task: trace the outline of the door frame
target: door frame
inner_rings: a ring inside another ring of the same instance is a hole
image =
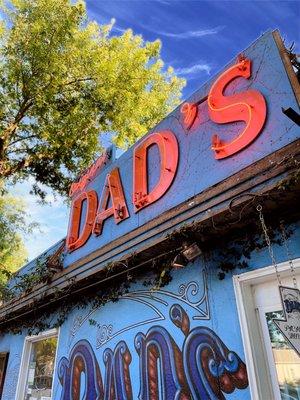
[[[2,379],[0,379],[0,400],[2,399],[4,384],[5,384],[5,380],[7,369],[9,356],[9,352],[0,352],[0,356],[4,358],[4,368],[3,372]]]
[[[256,400],[271,398],[274,396],[272,383],[271,370],[269,374],[268,358],[262,334],[262,330],[260,324],[260,318],[253,299],[252,290],[252,286],[263,282],[274,281],[276,274],[274,266],[270,266],[233,276],[233,282],[243,343],[250,389],[251,399]],[[278,270],[282,278],[290,276],[290,265],[288,261],[278,264]],[[300,271],[300,257],[293,260],[296,274]]]
[[[276,367],[274,361],[271,343],[269,339],[267,342],[266,338],[269,338],[269,333],[266,319],[264,314],[267,312],[273,311],[273,306],[268,306],[264,307],[258,307],[257,314],[259,318],[259,322],[261,330],[263,334],[264,343],[268,366],[272,385],[274,400],[281,400],[281,396],[280,391],[278,384]]]
[[[60,328],[56,329],[52,329],[39,333],[38,335],[34,335],[25,337],[22,354],[21,362],[19,371],[19,375],[16,393],[15,400],[23,400],[27,376],[28,376],[29,362],[30,357],[33,343],[41,340],[50,338],[57,337],[57,343],[55,357],[55,361],[53,375],[52,385],[51,392],[51,397],[53,394],[53,387],[55,378],[57,363],[57,358],[59,343],[59,338]]]

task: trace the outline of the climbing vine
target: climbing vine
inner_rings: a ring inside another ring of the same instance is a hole
[[[76,309],[83,309],[87,307],[98,308],[103,306],[109,302],[117,302],[124,294],[128,293],[131,285],[138,281],[142,281],[144,286],[151,287],[150,291],[155,291],[169,283],[172,279],[171,274],[171,261],[174,256],[171,251],[169,254],[163,257],[159,257],[160,263],[155,259],[152,260],[151,267],[146,271],[139,270],[134,266],[135,254],[132,254],[130,262],[125,263],[116,261],[107,263],[103,268],[102,280],[110,283],[101,285],[101,278],[98,291],[87,291],[74,296],[74,292],[78,291],[78,286],[75,279],[67,279],[64,289],[54,289],[54,293],[46,299],[46,295],[33,301],[30,305],[30,309],[36,311],[33,313],[29,312],[15,318],[8,316],[5,321],[0,321],[3,324],[5,332],[10,332],[14,334],[20,334],[22,330],[27,329],[29,335],[37,334],[42,331],[61,326],[65,321],[70,313]],[[49,269],[48,259],[38,259],[35,268],[27,273],[15,275],[12,282],[4,288],[0,288],[1,298],[3,302],[16,300],[21,296],[29,293],[36,289],[39,284],[49,285],[56,271]],[[116,279],[116,275],[122,275]]]
[[[11,281],[7,284],[3,284],[0,290],[0,301],[5,302],[18,298],[23,295],[30,293],[34,289],[40,284],[48,284],[51,282],[52,278],[56,271],[55,269],[50,269],[47,260],[43,260],[40,258],[36,260],[36,261],[34,266],[26,273],[21,272],[14,274],[10,274],[9,277]]]
[[[200,225],[196,222],[181,226],[166,237],[166,241],[173,250],[166,253],[157,255],[150,260],[141,262],[138,254],[132,253],[126,261],[118,261],[110,262],[103,266],[101,273],[95,280],[97,285],[87,283],[86,289],[79,286],[75,279],[66,279],[64,289],[53,288],[51,294],[46,293],[38,299],[34,299],[28,308],[22,315],[8,315],[5,320],[0,321],[0,331],[19,333],[24,329],[28,329],[28,334],[36,334],[49,328],[61,326],[72,311],[76,309],[83,309],[87,307],[98,308],[109,302],[116,302],[125,294],[129,292],[131,285],[141,282],[153,292],[168,284],[172,279],[172,272],[174,268],[174,257],[180,253],[183,242],[197,243],[201,250],[203,258],[218,266],[211,272],[216,274],[220,280],[226,279],[226,275],[237,269],[245,270],[249,268],[251,256],[266,247],[266,241],[262,231],[256,209],[256,205],[272,198],[271,194],[266,195],[246,193],[247,199],[241,207],[235,207],[233,200],[229,207],[231,221],[222,220],[222,230],[212,216],[210,220],[210,225]],[[53,261],[46,257],[38,259],[33,268],[26,273],[14,275],[8,285],[0,286],[0,301],[5,302],[14,301],[36,289],[40,285],[49,285],[52,281],[59,266],[62,267],[62,253],[53,268]],[[283,245],[283,239],[279,225],[285,225],[285,235],[287,239],[293,234],[294,227],[291,221],[284,222],[267,217],[268,233],[272,245]],[[296,166],[295,171],[286,178],[278,183],[276,190],[285,193],[292,191],[300,180],[300,171],[299,162],[293,160]],[[244,217],[248,219],[247,229],[239,229],[239,224]],[[97,322],[90,320],[92,325]]]
[[[38,300],[34,300],[30,306],[35,312],[16,319],[8,320],[4,324],[5,332],[21,333],[23,329],[27,329],[29,335],[38,333],[44,330],[61,326],[74,309],[99,308],[110,302],[117,302],[124,294],[128,293],[132,284],[140,282],[146,287],[150,287],[150,291],[154,292],[172,281],[173,260],[176,252],[172,251],[163,257],[158,257],[152,260],[146,271],[142,268],[138,269],[135,265],[135,255],[133,255],[131,261],[126,263],[108,263],[103,269],[102,279],[105,283],[95,290],[89,290],[79,295],[74,295],[78,289],[78,285],[74,279],[69,279],[64,289],[54,289],[51,299],[43,297]],[[226,275],[236,269],[245,269],[249,267],[249,261],[253,252],[263,249],[266,245],[263,237],[259,232],[255,235],[249,233],[243,236],[239,235],[237,239],[229,242],[224,239],[218,242],[218,246],[214,248],[214,243],[200,242],[203,256],[210,259],[217,267],[216,272],[220,280],[224,279]],[[20,275],[13,286],[1,291],[2,299],[10,302],[23,294],[29,293],[40,284],[50,284],[55,272],[49,269],[47,262],[39,260],[35,269],[27,274]],[[178,237],[195,241],[195,227],[185,227],[169,236],[169,240],[178,240]],[[272,244],[282,245],[282,238],[278,230],[272,229],[269,233]],[[291,235],[293,230],[291,225],[286,230],[287,238]],[[95,320],[90,320],[91,325],[95,324]]]

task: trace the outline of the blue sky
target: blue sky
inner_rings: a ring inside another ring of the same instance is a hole
[[[118,35],[130,27],[134,32],[143,36],[145,40],[153,41],[158,38],[162,41],[162,58],[167,66],[173,66],[177,74],[187,79],[187,85],[183,93],[183,98],[187,97],[209,78],[219,71],[223,66],[264,32],[269,29],[278,28],[287,45],[294,41],[299,54],[300,30],[300,1],[225,1],[153,0],[149,1],[143,0],[120,1],[110,0],[87,0],[87,8],[89,17],[101,24],[109,23],[113,17],[116,21],[114,27],[113,34]],[[49,192],[48,200],[52,203],[45,206],[38,205],[35,198],[29,195],[29,184],[23,183],[16,186],[15,193],[21,196],[27,202],[28,212],[31,218],[41,224],[41,231],[25,239],[29,254],[29,259],[31,259],[66,235],[68,220],[68,210],[61,198],[54,199],[53,195]]]

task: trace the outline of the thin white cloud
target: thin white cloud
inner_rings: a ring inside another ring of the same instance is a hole
[[[219,26],[212,28],[192,31],[178,32],[170,32],[158,30],[153,29],[148,26],[142,26],[147,30],[156,34],[159,35],[175,39],[184,39],[199,38],[211,35],[215,35],[219,33],[220,31],[224,29],[225,26]],[[116,25],[115,26],[115,21],[112,21],[112,31],[123,33],[127,30],[130,28],[122,28]]]
[[[112,32],[113,31],[117,32],[122,33],[126,32],[129,28],[126,29],[115,26],[113,26],[112,28]]]
[[[154,30],[156,34],[176,39],[183,39],[198,38],[206,36],[218,34],[223,28],[224,30],[224,26],[218,26],[214,28],[197,30],[193,31],[177,32],[172,33],[172,32]],[[154,32],[152,29],[146,28],[150,30]]]
[[[188,67],[179,68],[175,69],[175,73],[180,76],[188,76],[197,74],[201,72],[205,72],[208,76],[210,73],[212,68],[209,64],[203,63],[199,63]]]

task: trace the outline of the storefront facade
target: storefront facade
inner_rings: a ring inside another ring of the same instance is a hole
[[[299,319],[300,251],[299,187],[298,181],[300,145],[299,134],[299,83],[278,32],[267,32],[249,47],[150,132],[117,160],[111,152],[104,155],[71,187],[72,207],[67,238],[52,248],[42,257],[55,272],[49,281],[3,305],[0,311],[0,398],[5,400],[158,399],[300,399]],[[47,327],[38,335],[29,335],[25,325],[34,327],[39,317],[47,320]],[[279,286],[292,288],[285,299],[280,297]],[[70,304],[68,315],[64,307],[64,320],[60,323],[62,303]],[[19,335],[11,334],[11,327],[19,323],[22,328]],[[35,261],[21,270],[24,275],[40,262]],[[62,253],[64,257],[61,270],[55,263]],[[107,301],[92,301],[97,296],[107,297]],[[286,318],[289,324],[275,323]]]

